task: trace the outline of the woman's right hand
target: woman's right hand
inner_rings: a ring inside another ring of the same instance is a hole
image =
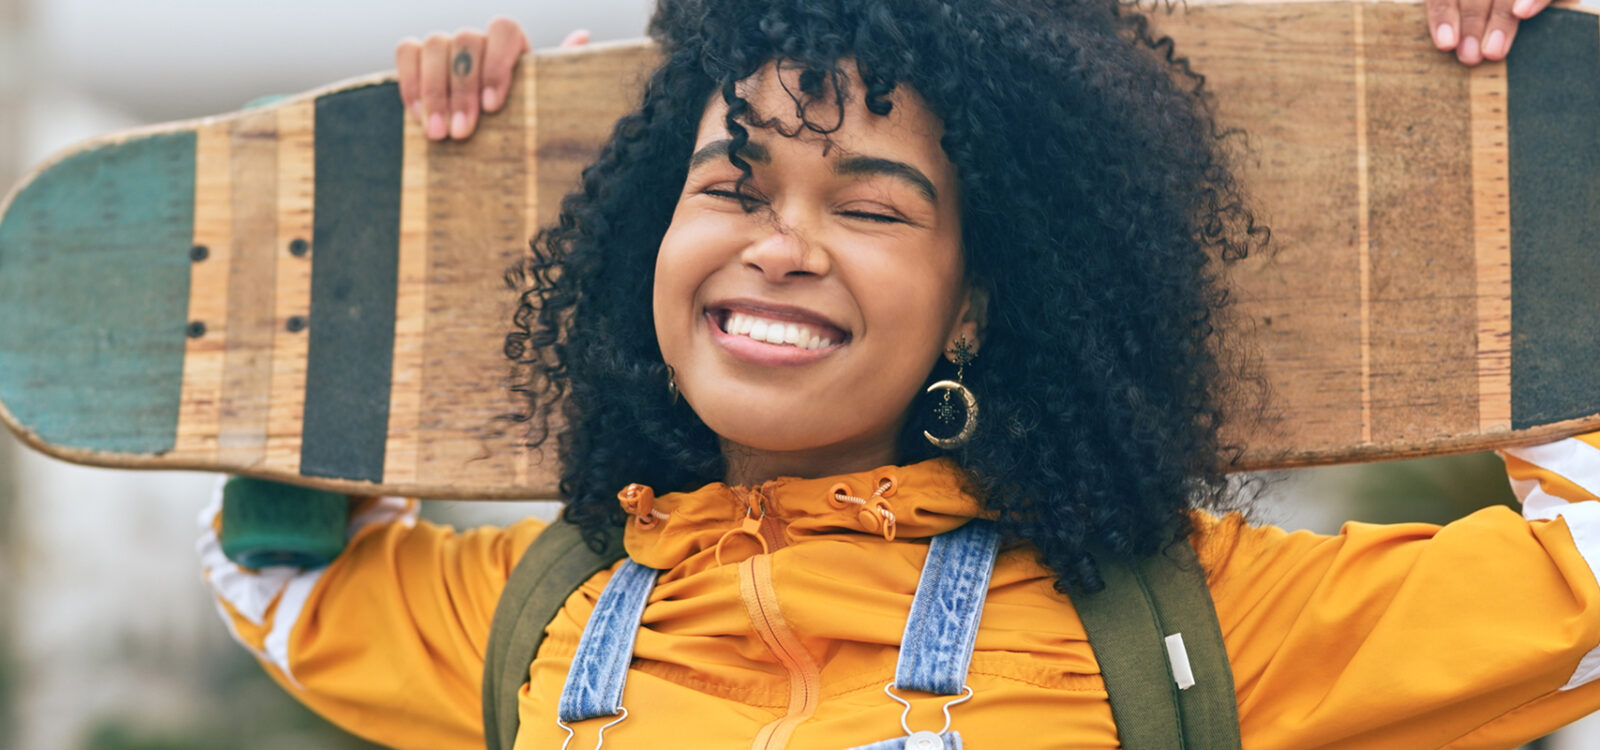
[[[480,114],[497,112],[506,100],[516,63],[530,49],[526,36],[517,22],[498,16],[490,22],[486,31],[463,29],[452,35],[435,33],[420,41],[415,38],[403,39],[396,48],[395,57],[401,98],[405,107],[421,123],[429,140],[466,139],[475,130]],[[588,31],[578,30],[568,35],[561,46],[578,46],[588,42]]]

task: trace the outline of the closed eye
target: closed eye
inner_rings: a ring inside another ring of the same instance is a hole
[[[742,193],[732,190],[709,188],[701,191],[704,195],[731,200],[755,202],[766,202],[760,196],[750,193]]]
[[[896,216],[886,214],[858,211],[842,211],[840,215],[872,222],[885,224],[908,223],[904,220]]]
[[[838,208],[837,214],[849,218],[883,224],[912,224],[909,220],[892,207],[874,202],[851,201]]]

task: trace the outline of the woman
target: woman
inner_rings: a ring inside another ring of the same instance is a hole
[[[1512,747],[1600,705],[1593,651],[1600,642],[1600,597],[1585,541],[1600,530],[1588,493],[1550,471],[1594,466],[1588,441],[1509,460],[1542,521],[1489,510],[1448,526],[1351,527],[1335,537],[1283,533],[1230,514],[1223,405],[1246,394],[1221,324],[1220,263],[1244,256],[1265,241],[1239,194],[1196,77],[1147,32],[1142,18],[1111,2],[788,3],[686,0],[663,4],[651,26],[665,61],[521,270],[526,290],[507,349],[518,365],[534,441],[557,436],[567,519],[594,533],[625,522],[628,560],[585,583],[550,624],[520,703],[519,748],[596,747],[601,735],[614,745],[850,749],[948,723],[970,748],[1117,747],[1117,735],[1093,653],[1068,595],[1091,596],[1103,586],[1095,554],[1134,559],[1186,541],[1199,554],[1229,653],[1246,747]],[[403,747],[478,747],[482,741],[478,694],[488,624],[507,575],[542,523],[461,534],[413,521],[410,504],[380,500],[362,509],[348,552],[325,571],[246,573],[208,553],[208,573],[231,625],[289,691],[337,722],[376,741]],[[893,688],[907,617],[932,540],[985,528],[989,518],[1000,536],[973,645],[957,654],[964,700]],[[597,605],[609,582],[639,575],[640,627],[624,627],[622,716],[557,721],[591,659],[575,657],[586,628],[604,627],[617,610]],[[423,102],[419,114],[441,138],[440,104]],[[972,393],[977,411],[944,395]]]

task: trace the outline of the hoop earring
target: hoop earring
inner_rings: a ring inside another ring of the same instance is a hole
[[[924,430],[924,437],[934,446],[944,450],[953,450],[968,443],[975,432],[978,419],[978,404],[974,394],[964,383],[964,366],[973,362],[974,356],[966,339],[962,337],[956,341],[948,352],[958,369],[956,381],[940,380],[930,385],[925,392],[944,391],[942,402],[934,411],[942,422],[949,423],[955,421],[955,410],[950,397],[952,391],[960,394],[964,409],[964,422],[956,435],[948,438],[939,438]]]
[[[677,405],[679,398],[679,390],[675,381],[675,370],[669,365],[667,368],[667,390],[670,397],[670,404]]]

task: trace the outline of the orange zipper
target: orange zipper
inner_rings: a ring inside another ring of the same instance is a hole
[[[820,699],[820,668],[787,624],[781,612],[772,579],[770,555],[760,554],[742,561],[739,569],[740,591],[753,626],[769,649],[790,674],[790,697],[786,714],[763,727],[752,742],[752,750],[773,750],[785,747],[795,728],[814,714]]]

